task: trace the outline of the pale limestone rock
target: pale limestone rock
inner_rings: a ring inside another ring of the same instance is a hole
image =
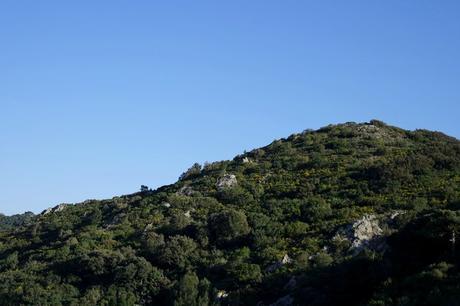
[[[350,249],[356,254],[360,252],[364,248],[370,248],[376,250],[384,250],[386,247],[384,239],[384,232],[380,226],[379,221],[375,215],[369,214],[371,215],[366,215],[344,228],[338,231],[332,239],[338,242],[349,241],[351,245]]]
[[[42,215],[46,215],[52,212],[53,210],[53,208],[49,208],[45,210],[40,214]]]
[[[228,297],[228,293],[224,290],[219,290],[216,295],[217,299],[222,299]]]
[[[153,223],[149,223],[149,225],[148,223],[144,229],[143,234],[145,234],[153,229]]]
[[[266,270],[268,272],[273,272],[277,270],[283,266],[287,264],[293,263],[291,262],[294,261],[290,258],[288,254],[285,254],[281,260],[272,264],[273,265],[268,266]]]
[[[292,259],[290,258],[288,254],[285,254],[282,259],[281,262],[282,266],[283,265],[287,264],[292,263]]]
[[[191,196],[194,192],[193,188],[190,186],[184,186],[180,188],[176,193],[176,194],[184,196]]]
[[[71,205],[69,204],[61,204],[51,208],[49,208],[45,210],[40,214],[42,215],[46,215],[50,213],[54,213],[62,211],[67,207]]]
[[[390,219],[394,220],[393,219],[400,215],[402,215],[406,213],[403,211],[395,211],[391,213],[390,218]]]
[[[216,185],[216,186],[218,190],[222,190],[228,188],[230,188],[237,185],[237,183],[238,183],[235,175],[233,174],[226,174],[218,179]]]
[[[383,232],[379,225],[378,221],[374,215],[367,215],[353,223],[351,228],[353,237],[352,244],[352,248],[359,248],[366,244],[373,239],[382,235]]]

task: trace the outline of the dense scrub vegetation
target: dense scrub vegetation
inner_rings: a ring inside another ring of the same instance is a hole
[[[296,134],[239,156],[232,160],[193,166],[181,176],[177,183],[152,191],[145,187],[138,193],[102,201],[89,201],[76,205],[60,206],[36,217],[29,223],[11,230],[0,231],[0,304],[5,305],[254,305],[290,305],[456,305],[460,299],[459,243],[456,239],[460,229],[460,141],[439,133],[422,130],[408,131],[373,121],[365,124],[348,123]]]
[[[19,227],[29,224],[34,218],[34,214],[31,212],[26,212],[26,213],[9,216],[6,216],[2,214],[0,214],[0,230],[13,230]]]

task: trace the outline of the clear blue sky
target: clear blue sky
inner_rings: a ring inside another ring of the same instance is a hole
[[[30,210],[36,212],[63,202],[77,202],[90,198],[106,198],[136,191],[142,183],[154,187],[174,182],[181,172],[195,162],[222,160],[296,132],[329,124],[348,121],[367,121],[374,118],[409,129],[422,128],[437,129],[460,139],[460,1],[389,0],[385,1],[246,1],[30,1],[4,0],[0,3],[0,211],[9,214]]]

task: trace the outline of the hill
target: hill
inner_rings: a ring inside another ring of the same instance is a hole
[[[28,224],[33,220],[34,216],[35,215],[31,212],[27,212],[23,214],[18,214],[10,216],[6,216],[2,214],[0,214],[0,231],[11,230],[15,230],[13,229],[19,228]]]
[[[45,211],[20,228],[0,231],[0,304],[5,305],[457,305],[460,297],[459,246],[457,239],[460,227],[460,141],[441,133],[422,130],[408,131],[375,120],[364,124],[348,123],[328,126],[315,131],[309,130],[276,141],[265,147],[242,154],[229,161],[193,165],[176,183],[153,191],[143,187],[141,192],[102,201],[91,200],[75,205],[61,205]]]

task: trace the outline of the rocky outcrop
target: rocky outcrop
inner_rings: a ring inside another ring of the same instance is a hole
[[[356,131],[360,137],[371,139],[377,139],[387,141],[395,141],[402,138],[402,134],[390,129],[385,127],[384,123],[374,120],[369,123],[365,124],[360,124],[356,126]]]
[[[354,248],[358,248],[364,245],[369,244],[370,241],[377,237],[382,236],[383,232],[379,225],[378,221],[374,215],[367,215],[353,223],[351,228],[353,237],[352,246]]]
[[[45,210],[40,214],[43,215],[47,215],[47,214],[59,212],[65,209],[66,208],[72,204],[61,204],[51,208],[49,208]]]
[[[290,258],[288,254],[285,254],[282,259],[281,262],[282,266],[283,265],[287,264],[292,263],[292,259]]]
[[[221,177],[217,180],[216,186],[218,190],[222,190],[228,188],[230,188],[236,186],[238,182],[237,181],[236,176],[233,174],[228,174]]]
[[[46,215],[53,212],[53,208],[49,208],[45,210],[40,214],[42,215]]]
[[[383,231],[380,226],[379,221],[375,215],[369,214],[371,215],[366,215],[359,219],[354,222],[348,226],[340,230],[332,239],[341,241],[348,240],[351,244],[351,248],[355,253],[360,251],[364,248],[369,248],[378,250],[383,248]]]
[[[390,219],[393,220],[397,217],[401,215],[403,215],[407,212],[401,210],[397,210],[392,212],[391,211]]]
[[[153,223],[148,223],[150,224],[147,224],[143,231],[143,238],[149,231],[153,230],[154,226]]]
[[[287,264],[293,263],[291,262],[294,261],[290,258],[288,254],[285,254],[281,260],[277,262],[274,263],[268,267],[267,267],[266,271],[269,272],[273,272],[277,270],[283,266]]]
[[[126,216],[126,213],[120,213],[113,216],[113,218],[108,222],[104,223],[104,228],[110,229],[122,223],[123,223],[124,220]]]
[[[178,195],[185,196],[189,196],[193,195],[194,191],[192,187],[187,185],[182,187],[175,193]]]
[[[223,299],[227,297],[228,297],[228,292],[227,292],[224,290],[219,290],[216,295],[217,299]]]

